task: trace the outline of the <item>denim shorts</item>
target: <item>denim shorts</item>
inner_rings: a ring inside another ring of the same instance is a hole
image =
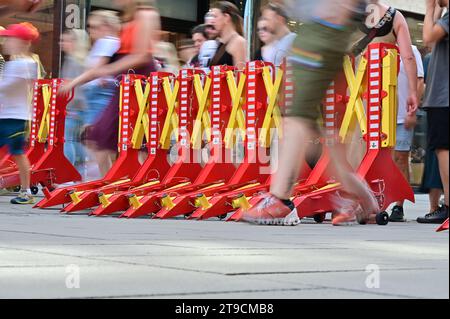
[[[402,152],[409,152],[411,151],[414,134],[414,130],[412,129],[409,130],[405,128],[404,124],[397,124],[396,137],[396,142],[395,151]]]
[[[25,147],[27,127],[28,123],[24,120],[12,119],[0,119],[0,147],[7,146],[9,154],[14,156],[23,155],[25,152]]]
[[[318,23],[305,23],[300,28],[300,32],[302,36],[298,36],[295,41],[290,55],[289,60],[292,65],[295,82],[295,90],[293,106],[287,109],[286,116],[299,117],[315,121],[321,118],[321,103],[331,82],[335,79],[338,73],[342,70],[343,60],[347,50],[353,28],[349,26],[341,29],[337,29]]]
[[[84,112],[83,125],[90,125],[94,124],[105,109],[111,101],[114,94],[115,87],[112,83],[104,87],[97,85],[91,85],[84,88],[84,94],[86,99],[87,107]]]

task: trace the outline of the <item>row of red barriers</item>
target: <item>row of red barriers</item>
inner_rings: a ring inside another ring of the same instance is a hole
[[[197,70],[182,70],[177,76],[166,73],[152,73],[148,78],[135,75],[123,75],[121,83],[121,127],[119,139],[119,160],[102,180],[70,186],[52,191],[44,188],[45,198],[35,206],[42,208],[64,205],[62,212],[70,213],[91,208],[90,215],[100,216],[118,213],[120,217],[132,218],[148,215],[161,219],[185,216],[190,219],[224,218],[230,213],[234,213],[229,220],[239,220],[242,212],[261,200],[260,194],[269,190],[271,176],[270,161],[265,161],[261,155],[270,153],[273,140],[268,131],[275,128],[280,134],[282,106],[292,103],[293,85],[289,78],[292,71],[285,67],[278,69],[261,62],[249,62],[242,72],[226,66],[213,67],[209,75]],[[392,119],[396,109],[395,92],[398,67],[396,48],[383,44],[370,45],[363,67],[358,68],[356,73],[348,68],[330,87],[324,102],[325,137],[322,142],[322,155],[314,167],[305,166],[296,186],[293,200],[300,217],[314,217],[319,223],[334,209],[333,198],[345,192],[327,169],[331,161],[326,143],[345,140],[351,127],[358,121],[367,144],[367,152],[356,171],[357,175],[368,184],[379,200],[380,210],[376,223],[383,225],[388,224],[385,209],[393,202],[400,200],[415,201],[412,189],[396,167],[391,156],[392,142],[395,138],[395,124]],[[244,152],[243,161],[225,161],[236,148],[239,139],[243,140]],[[138,161],[138,153],[144,144],[144,136],[148,155],[147,160],[141,165]],[[204,165],[194,159],[207,149],[210,154]],[[169,153],[177,152],[174,164],[168,160]],[[367,101],[367,112],[363,105],[363,100]]]

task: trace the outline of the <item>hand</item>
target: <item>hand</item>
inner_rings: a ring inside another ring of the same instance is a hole
[[[407,115],[404,122],[404,126],[407,130],[411,130],[415,128],[417,124],[417,117],[416,113],[412,113]]]
[[[410,94],[407,100],[407,106],[408,114],[411,115],[417,111],[418,109],[419,104],[418,101],[417,94],[416,92],[412,92],[414,93]]]
[[[74,88],[73,82],[69,81],[65,81],[60,87],[57,94],[60,95],[65,95],[70,93]]]

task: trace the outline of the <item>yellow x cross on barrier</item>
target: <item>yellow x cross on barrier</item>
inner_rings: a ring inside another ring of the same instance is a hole
[[[245,86],[246,78],[246,74],[241,74],[239,81],[239,85],[237,87],[233,71],[227,71],[227,80],[228,86],[232,99],[232,109],[226,131],[224,140],[226,148],[231,149],[233,146],[235,129],[237,128],[241,131],[241,135],[244,140],[246,135],[245,128],[245,118],[244,113],[242,107],[244,103],[244,99],[243,94]]]
[[[361,96],[363,89],[363,84],[365,77],[368,63],[367,59],[363,56],[358,68],[357,73],[355,78],[352,63],[349,56],[344,57],[344,70],[350,92],[350,99],[347,105],[346,112],[344,116],[339,134],[342,142],[344,142],[348,134],[355,126],[355,114],[360,126],[361,132],[363,135],[367,133],[367,120],[365,115],[365,111]]]
[[[163,87],[168,108],[167,114],[164,125],[161,135],[160,142],[162,149],[170,149],[171,137],[172,132],[177,131],[178,127],[178,117],[175,112],[177,104],[178,93],[179,89],[179,82],[177,79],[174,84],[174,88],[172,89],[169,77],[165,77],[163,80]],[[178,139],[178,134],[176,134],[176,135]]]
[[[43,85],[42,88],[42,95],[44,106],[44,110],[43,114],[39,128],[38,135],[38,141],[41,143],[45,143],[47,139],[49,133],[50,123],[50,109],[51,107],[50,102],[52,93],[52,89],[50,85]]]
[[[269,148],[271,141],[270,130],[274,128],[278,129],[280,139],[282,137],[281,126],[282,121],[281,118],[281,112],[277,103],[279,98],[279,93],[281,85],[283,78],[283,71],[280,69],[277,70],[275,81],[273,84],[272,80],[272,76],[269,67],[263,67],[263,78],[265,85],[266,90],[269,100],[269,102],[264,120],[260,136],[260,144],[262,147]]]
[[[194,77],[194,85],[196,96],[198,100],[199,109],[196,118],[194,125],[193,130],[191,141],[192,147],[194,149],[201,149],[202,135],[203,129],[206,133],[208,142],[212,141],[211,140],[211,121],[208,108],[209,95],[211,86],[211,78],[207,76],[203,87],[200,77],[197,73]]]
[[[142,88],[142,80],[135,80],[134,86],[139,107],[139,111],[134,130],[131,142],[134,149],[140,149],[143,143],[143,138],[145,134],[147,141],[149,140],[149,116],[148,114],[149,102],[148,98],[150,93],[150,82],[146,82],[145,93]]]

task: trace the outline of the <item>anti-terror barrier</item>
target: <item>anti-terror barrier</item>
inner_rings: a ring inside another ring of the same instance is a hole
[[[66,110],[67,104],[73,99],[73,93],[62,95],[57,94],[63,80],[53,79],[55,80],[40,80],[36,81],[33,89],[32,118],[30,130],[29,144],[26,151],[26,155],[31,165],[31,190],[35,195],[38,191],[38,185],[51,189],[57,184],[81,181],[81,177],[75,168],[64,155],[64,139]],[[20,186],[20,178],[19,173],[11,157],[6,156],[3,160],[3,168],[0,172],[0,188],[8,188]]]
[[[191,219],[224,218],[229,212],[235,212],[230,220],[239,220],[242,212],[256,204],[261,198],[258,194],[269,190],[271,175],[269,156],[273,139],[271,132],[277,131],[279,138],[282,134],[282,108],[292,103],[294,89],[290,76],[292,72],[286,67],[277,68],[260,62],[248,62],[243,72],[227,66],[213,67],[209,76],[198,70],[181,70],[177,76],[166,73],[152,73],[149,78],[124,74],[121,84],[121,128],[119,142],[120,156],[113,168],[101,181],[80,184],[46,193],[46,198],[37,206],[43,208],[63,204],[69,204],[63,210],[68,213],[94,207],[92,214],[97,216],[119,213],[121,217],[133,218],[148,215],[163,219],[183,215]],[[328,148],[331,142],[344,150],[344,142],[358,123],[367,145],[367,152],[355,173],[369,185],[379,201],[380,211],[375,221],[380,224],[387,224],[387,215],[384,211],[392,202],[406,199],[414,201],[413,191],[393,162],[391,152],[395,144],[396,118],[396,90],[399,57],[396,47],[384,44],[372,44],[354,72],[353,59],[345,58],[343,72],[330,86],[323,104],[324,137],[321,141],[323,154],[311,170],[306,164],[296,186],[293,200],[300,217],[314,217],[316,221],[323,222],[326,213],[333,212],[335,198],[345,192],[328,169],[331,160]],[[148,156],[143,166],[138,163],[137,154],[144,144],[145,137]],[[240,162],[233,157],[234,151],[242,140],[244,158]],[[173,164],[168,162],[168,152],[176,153],[177,157]],[[205,165],[201,165],[202,152],[209,152]]]

